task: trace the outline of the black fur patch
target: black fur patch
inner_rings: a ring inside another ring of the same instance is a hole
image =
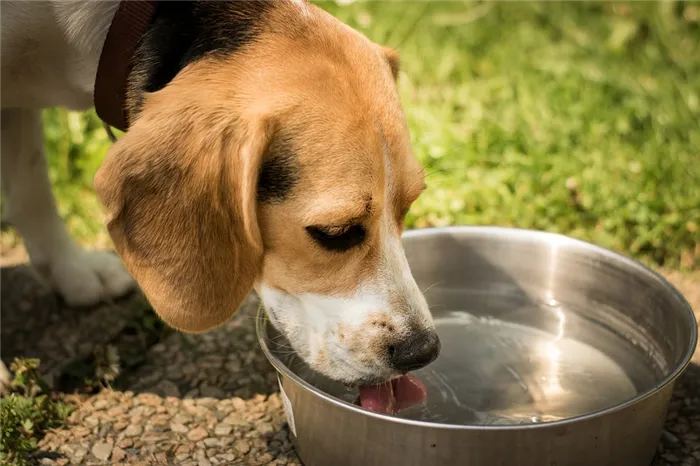
[[[274,137],[265,153],[263,162],[259,176],[257,190],[258,201],[264,203],[272,203],[281,202],[285,200],[299,180],[299,167],[290,140],[279,134]]]
[[[143,92],[154,92],[163,88],[187,65],[207,55],[225,55],[234,52],[254,40],[258,35],[266,13],[274,7],[275,2],[264,0],[247,0],[243,1],[164,1],[159,3],[152,22],[137,48],[133,58],[133,67],[129,79],[130,107],[131,111],[130,120],[140,111]]]

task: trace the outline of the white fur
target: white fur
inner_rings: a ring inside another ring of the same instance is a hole
[[[3,199],[6,204],[5,217],[13,223],[23,237],[31,262],[48,280],[70,305],[84,306],[123,295],[136,284],[116,256],[108,253],[83,251],[71,238],[57,212],[45,162],[40,112],[42,108],[62,106],[78,110],[91,108],[95,75],[103,43],[113,16],[118,5],[118,1],[2,1],[2,160],[1,172]],[[4,366],[0,373],[8,374]]]

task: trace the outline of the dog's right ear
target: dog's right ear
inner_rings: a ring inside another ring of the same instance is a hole
[[[217,96],[207,95],[210,88],[197,88],[191,79],[172,83],[162,90],[148,96],[141,115],[110,150],[95,179],[95,188],[108,213],[108,230],[126,267],[139,284],[159,316],[170,325],[185,332],[202,332],[224,323],[239,307],[260,274],[263,254],[262,242],[256,215],[256,189],[259,171],[272,129],[263,117],[251,116],[232,121],[231,106]]]
[[[400,70],[400,60],[398,52],[394,49],[390,47],[384,46],[382,48],[382,52],[386,61],[390,68],[393,76],[395,80],[398,79],[398,75]]]

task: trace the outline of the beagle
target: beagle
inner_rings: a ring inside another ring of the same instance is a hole
[[[107,253],[82,251],[69,236],[57,213],[46,170],[40,115],[41,108],[59,106],[84,110],[92,105],[97,68],[105,38],[120,2],[108,1],[19,1],[2,1],[2,187],[8,215],[24,239],[31,260],[70,305],[87,305],[126,293],[137,282],[162,320],[182,332],[203,332],[225,323],[252,289],[259,293],[270,319],[311,367],[330,378],[352,385],[380,384],[428,364],[438,356],[440,344],[428,306],[410,271],[401,243],[404,216],[425,187],[422,167],[412,153],[409,133],[395,83],[400,61],[393,51],[374,43],[314,5],[298,0],[270,1],[160,2],[134,50],[125,86],[124,104],[128,130],[110,149],[93,183],[108,215],[107,227],[121,260]]]

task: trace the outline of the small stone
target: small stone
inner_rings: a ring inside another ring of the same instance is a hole
[[[224,391],[217,387],[207,386],[200,386],[200,392],[203,397],[209,397],[219,399],[223,399],[226,395]]]
[[[189,430],[185,425],[176,423],[171,423],[170,426],[170,430],[177,433],[187,433]]]
[[[273,456],[268,453],[263,453],[265,454],[260,455],[257,459],[260,464],[267,464],[271,462],[274,459]]]
[[[176,453],[175,457],[178,461],[178,463],[182,463],[185,460],[191,457],[189,452],[182,452],[180,453]]]
[[[136,404],[140,403],[149,406],[160,406],[163,400],[158,396],[154,394],[148,393],[141,393],[136,398]]]
[[[121,462],[126,456],[126,451],[121,448],[117,446],[113,448],[112,453],[112,458],[113,462]]]
[[[198,465],[201,466],[210,466],[212,465],[210,461],[208,459],[204,458],[199,458],[198,461]]]
[[[89,417],[85,418],[83,422],[87,425],[91,427],[95,427],[99,425],[99,421],[100,422],[98,418],[94,416],[87,416]]]
[[[244,440],[239,440],[234,443],[234,446],[235,450],[242,454],[247,454],[250,450],[250,446],[248,442]]]
[[[117,443],[118,447],[119,447],[123,449],[129,448],[133,445],[133,441],[130,439],[128,439],[126,438],[121,440]]]
[[[126,420],[121,420],[114,424],[114,426],[113,426],[116,431],[120,431],[126,428],[129,424]]]
[[[667,430],[663,429],[662,435],[663,439],[672,444],[677,444],[681,441],[676,436]]]
[[[83,458],[88,454],[88,450],[85,448],[79,448],[75,450],[74,455],[73,453],[74,458],[79,460]]]
[[[272,451],[278,451],[280,450],[282,446],[282,442],[275,440],[274,440],[270,442],[269,447]]]
[[[226,436],[230,434],[232,430],[232,429],[231,425],[219,424],[215,427],[214,431],[215,435],[220,436]]]
[[[143,427],[139,425],[129,425],[124,431],[124,435],[127,437],[135,437],[141,435],[143,432]]]
[[[272,433],[275,429],[274,428],[271,424],[267,423],[261,423],[257,425],[256,429],[260,434],[264,435]]]
[[[158,392],[167,397],[166,402],[170,402],[170,397],[179,398],[181,395],[181,393],[178,386],[173,382],[169,380],[163,380],[158,384],[157,388]]]
[[[91,452],[98,460],[105,461],[109,458],[112,452],[112,448],[113,448],[112,444],[104,442],[98,442],[92,447]]]
[[[125,409],[123,407],[119,406],[110,409],[106,412],[108,416],[115,417],[119,416],[125,413]]]
[[[211,437],[203,440],[204,445],[208,447],[211,447],[219,445],[219,440],[216,438],[211,438]]]
[[[155,415],[151,418],[150,423],[155,426],[163,426],[168,425],[170,420],[170,416],[166,414],[157,414],[159,415]]]
[[[242,418],[240,414],[236,413],[233,413],[228,416],[221,421],[223,422],[221,423],[230,425],[237,426],[247,425],[249,423],[244,419]]]
[[[58,451],[64,454],[68,455],[72,455],[74,454],[76,449],[75,444],[68,443],[64,443],[64,444],[58,447]]]
[[[74,438],[82,438],[87,436],[90,435],[90,429],[80,426],[79,426],[74,429],[72,433]]]
[[[246,404],[244,400],[239,397],[234,397],[231,401],[234,408],[239,411],[244,411],[246,408]]]
[[[192,419],[190,416],[186,416],[182,414],[176,414],[172,419],[173,423],[186,425],[192,421]]]
[[[105,400],[98,400],[93,405],[95,410],[103,410],[108,406],[108,402]]]
[[[177,447],[175,451],[177,455],[185,453],[189,456],[192,450],[193,446],[192,444],[182,444]]]
[[[50,458],[42,458],[40,462],[41,465],[50,466],[54,465],[56,463]]]
[[[191,441],[195,441],[193,442],[199,441],[209,436],[207,432],[204,428],[200,427],[199,427],[192,430],[187,434],[187,438]]]
[[[196,405],[198,406],[202,406],[208,408],[212,408],[216,406],[217,405],[217,401],[215,398],[211,397],[206,397],[206,395],[204,395],[204,390],[200,389],[204,398],[197,399],[196,401]]]

